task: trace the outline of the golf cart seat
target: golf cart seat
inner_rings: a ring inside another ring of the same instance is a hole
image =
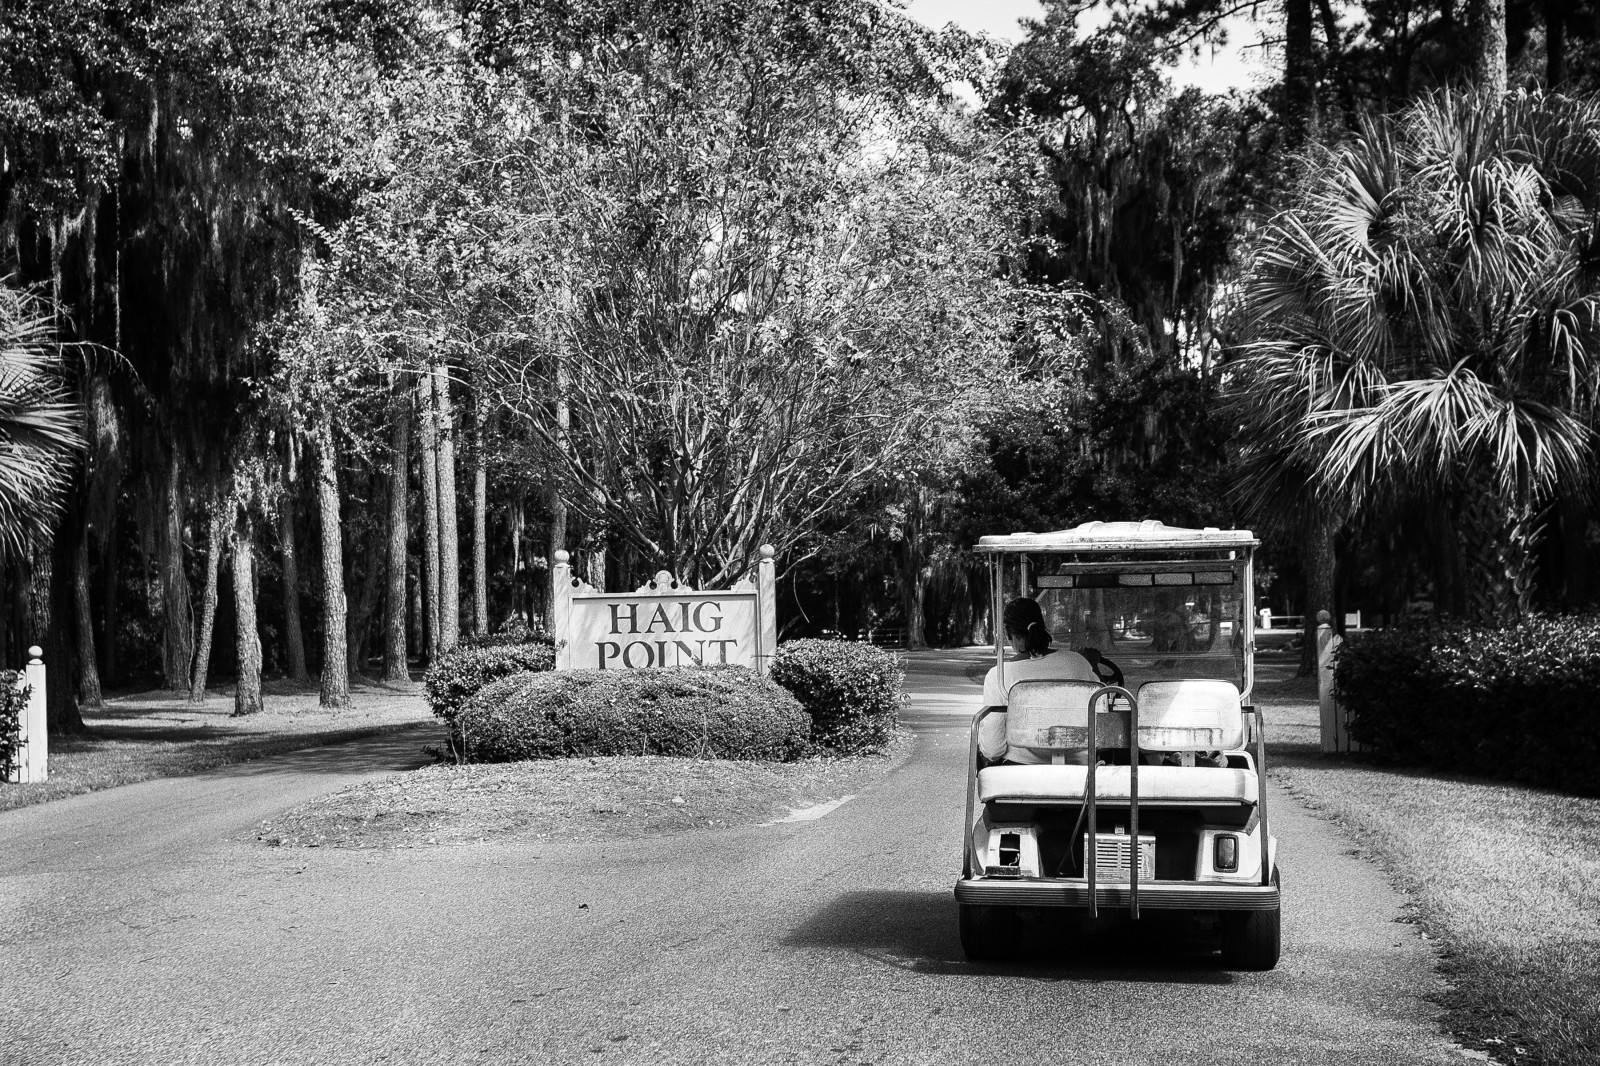
[[[1087,747],[1089,697],[1099,688],[1093,682],[1029,679],[1011,686],[1007,714],[1007,742],[1055,759],[1050,765],[997,765],[983,768],[978,775],[978,797],[981,802],[1070,802],[1083,800],[1089,769],[1081,763]],[[1139,710],[1138,744],[1142,754],[1242,749],[1246,739],[1238,689],[1231,682],[1216,680],[1176,680],[1145,683],[1137,695]],[[1139,798],[1142,805],[1255,804],[1258,800],[1257,776],[1253,770],[1234,767],[1148,765],[1139,768]],[[1127,748],[1131,715],[1104,699],[1096,708],[1096,748]],[[1100,801],[1128,801],[1131,789],[1128,766],[1099,766],[1095,794]]]
[[[1256,775],[1249,770],[1226,768],[1168,766],[1141,766],[1139,770],[1139,801],[1141,806],[1254,805],[1258,800]],[[1079,802],[1084,798],[1088,767],[1070,765],[999,765],[985,768],[979,772],[978,795],[980,802],[1048,803]],[[1129,802],[1130,774],[1128,766],[1100,766],[1096,774],[1096,797],[1101,802]]]

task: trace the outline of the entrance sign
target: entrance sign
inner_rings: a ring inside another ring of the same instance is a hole
[[[554,597],[552,616],[556,646],[556,669],[633,669],[724,664],[743,665],[764,674],[776,645],[773,547],[763,545],[754,580],[748,575],[725,592],[695,591],[663,570],[634,593],[609,594],[598,592],[571,573],[569,552],[556,551],[553,571]]]

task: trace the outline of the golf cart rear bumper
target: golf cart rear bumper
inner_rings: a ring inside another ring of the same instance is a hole
[[[1274,910],[1281,904],[1278,886],[1240,885],[1160,882],[1141,884],[1137,893],[1141,909],[1206,910]],[[958,903],[1002,906],[1087,908],[1089,899],[1088,887],[1084,883],[1053,880],[965,879],[957,882],[954,892]],[[1100,908],[1127,908],[1131,902],[1129,885],[1120,883],[1096,886],[1096,901]]]

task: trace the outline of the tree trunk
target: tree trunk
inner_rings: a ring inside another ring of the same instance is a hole
[[[70,564],[74,553],[66,550],[67,537],[74,535],[77,522],[76,508],[69,505],[69,511],[51,544],[34,550],[25,591],[27,620],[24,629],[23,652],[34,642],[40,646],[49,676],[58,679],[57,683],[47,683],[47,730],[53,734],[82,734],[87,732],[77,701],[76,686],[70,682],[76,675],[76,658],[73,647],[74,625],[72,621],[74,604]]]
[[[1469,620],[1476,624],[1491,626],[1504,623],[1513,610],[1514,594],[1508,575],[1501,538],[1504,532],[1502,511],[1490,491],[1475,491],[1468,485],[1458,515],[1458,528],[1464,555],[1467,584],[1465,599]]]
[[[1567,8],[1570,0],[1545,0],[1542,6],[1546,32],[1546,87],[1554,92],[1562,89],[1567,82],[1566,41]]]
[[[168,460],[167,476],[163,491],[164,519],[160,560],[164,617],[163,671],[165,687],[170,691],[185,691],[189,688],[194,654],[192,605],[183,552],[183,503],[180,464],[175,447]]]
[[[440,364],[434,367],[435,397],[438,413],[437,472],[439,491],[440,595],[440,641],[442,650],[451,650],[459,644],[460,612],[460,556],[455,465],[455,431],[447,368]]]
[[[349,704],[349,666],[346,655],[346,606],[341,536],[342,530],[338,482],[337,459],[332,428],[328,414],[319,417],[316,427],[316,449],[318,461],[317,485],[319,508],[323,597],[322,616],[324,637],[320,703],[324,708],[341,708]]]
[[[425,370],[419,375],[417,407],[421,440],[421,452],[419,458],[419,476],[423,490],[423,588],[426,652],[430,664],[436,661],[441,649],[440,634],[441,618],[440,595],[440,525],[438,479],[437,416],[433,396],[433,375]]]
[[[95,652],[94,624],[89,591],[89,532],[86,525],[77,536],[76,558],[73,576],[76,624],[79,649],[79,672],[78,683],[80,703],[82,707],[98,708],[104,705]]]
[[[237,507],[232,537],[232,573],[235,599],[237,676],[233,714],[237,716],[258,713],[263,707],[261,684],[262,652],[257,626],[254,563],[255,539],[253,518],[245,508]]]
[[[1496,101],[1505,95],[1507,85],[1507,45],[1505,0],[1468,0],[1468,28],[1471,78],[1474,86]]]
[[[119,616],[119,588],[118,573],[120,561],[120,520],[114,511],[106,523],[101,556],[101,604],[102,610],[100,630],[99,659],[102,669],[101,676],[114,687],[119,676],[117,620]]]
[[[391,383],[394,399],[392,411],[391,456],[385,614],[384,679],[390,681],[409,681],[406,631],[408,535],[408,479],[411,413],[406,391],[396,374]]]
[[[44,654],[45,668],[58,682],[45,682],[45,728],[52,733],[86,733],[82,712],[78,711],[77,689],[70,680],[77,670],[72,644],[72,595],[69,572],[70,555],[61,551],[62,531],[58,531],[55,543],[36,553],[27,589],[27,623],[22,650],[26,656],[28,644],[37,642]]]
[[[552,606],[556,602],[553,582],[556,564],[555,553],[567,548],[568,528],[568,510],[559,480],[552,490],[550,539],[547,570],[550,579],[545,582],[545,603]],[[555,409],[558,446],[565,448],[570,428],[570,406],[566,395],[570,385],[564,358],[558,352],[556,366],[556,398]],[[550,606],[547,606],[545,621],[547,628],[551,623]]]
[[[1326,514],[1321,505],[1311,504],[1316,513],[1310,516],[1303,548],[1302,563],[1306,588],[1303,625],[1304,640],[1298,677],[1314,677],[1317,666],[1317,614],[1326,610],[1332,620],[1335,608],[1336,565],[1335,540],[1339,524],[1338,520]]]
[[[1562,538],[1562,593],[1565,605],[1570,610],[1581,610],[1587,608],[1591,601],[1592,562],[1587,547],[1589,520],[1588,507],[1577,501],[1565,498],[1560,505],[1560,522]]]
[[[480,637],[489,634],[487,574],[487,493],[486,433],[488,417],[488,403],[483,381],[480,376],[474,396],[473,516],[474,553],[473,562],[473,612],[474,632]]]
[[[1285,10],[1284,78],[1287,119],[1286,141],[1292,147],[1298,147],[1311,137],[1316,127],[1316,52],[1314,43],[1312,0],[1284,0]]]
[[[1504,535],[1501,542],[1500,557],[1508,592],[1507,601],[1502,614],[1507,624],[1513,624],[1527,618],[1533,611],[1539,545],[1543,538],[1544,528],[1539,509],[1530,500],[1520,500],[1504,508]]]
[[[295,521],[295,483],[286,476],[279,511],[279,541],[282,565],[283,601],[285,620],[285,639],[290,678],[298,683],[309,680],[303,633]]]
[[[191,703],[204,703],[205,692],[218,596],[218,575],[224,537],[227,531],[227,517],[221,498],[212,501],[208,508],[208,543],[198,645],[196,651],[188,698]]]
[[[362,580],[351,615],[348,633],[349,659],[352,678],[364,676],[363,668],[366,664],[373,619],[376,612],[379,596],[386,584],[384,568],[380,563],[377,550],[362,553],[364,566]]]
[[[409,603],[408,631],[411,638],[411,646],[424,650],[427,646],[425,626],[426,612],[423,593],[423,581],[420,577],[420,564],[410,570],[407,580]]]
[[[601,531],[594,534],[594,544],[588,554],[587,565],[587,582],[598,592],[605,592],[607,587],[607,559],[604,533]]]
[[[523,571],[522,550],[525,533],[525,502],[520,496],[511,503],[511,535],[510,539],[511,553],[510,567],[511,581],[511,617],[531,623],[531,605],[527,603],[529,589]]]
[[[906,646],[908,650],[921,650],[927,648],[926,631],[925,598],[928,582],[931,575],[931,566],[911,566],[903,585],[903,612],[905,617],[907,633]]]

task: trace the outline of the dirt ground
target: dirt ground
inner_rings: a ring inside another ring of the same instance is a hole
[[[385,683],[360,679],[352,685],[350,706],[336,710],[321,709],[317,684],[275,680],[264,686],[264,710],[258,714],[234,717],[232,689],[209,689],[205,703],[190,703],[184,695],[151,690],[107,698],[102,708],[83,710],[86,734],[50,737],[49,779],[44,783],[0,785],[0,811],[100,789],[192,772],[290,750],[427,725],[436,721],[425,703],[420,682]]]
[[[775,821],[860,792],[907,759],[914,742],[910,733],[901,733],[883,754],[840,758],[814,758],[791,763],[729,761],[653,756],[579,758],[503,764],[439,765],[371,782],[317,799],[260,824],[258,838],[269,846],[388,848],[464,844],[515,839],[578,840],[594,835],[612,839]]]

